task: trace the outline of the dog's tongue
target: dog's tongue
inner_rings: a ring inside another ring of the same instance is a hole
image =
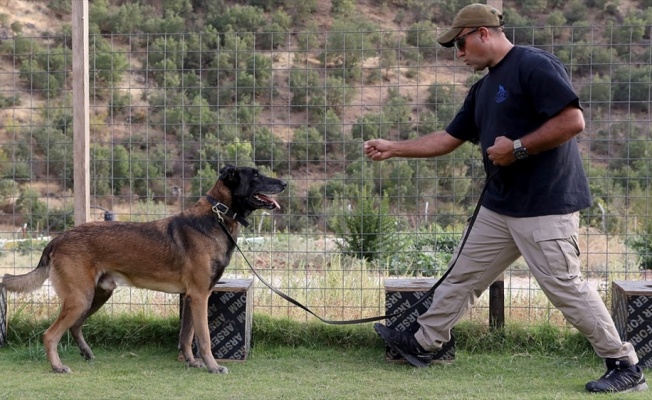
[[[258,196],[257,197],[264,201],[274,204],[275,208],[277,209],[281,209],[280,205],[279,204],[276,200],[265,195],[260,193],[256,195]]]

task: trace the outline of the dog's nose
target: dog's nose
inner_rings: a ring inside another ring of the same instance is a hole
[[[286,181],[282,180],[280,180],[280,183],[284,190],[286,188],[288,183]]]

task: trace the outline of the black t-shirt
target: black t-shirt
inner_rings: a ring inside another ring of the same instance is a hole
[[[581,108],[563,63],[551,54],[535,48],[514,46],[507,55],[482,78],[472,86],[461,108],[445,130],[458,139],[480,144],[487,174],[491,176],[499,168],[497,175],[489,181],[483,204],[486,208],[501,214],[516,217],[532,217],[546,215],[568,214],[590,206],[592,202],[587,179],[575,138],[556,148],[517,161],[506,167],[497,167],[487,160],[486,152],[498,136],[505,136],[513,140],[520,138],[535,130],[570,104]]]

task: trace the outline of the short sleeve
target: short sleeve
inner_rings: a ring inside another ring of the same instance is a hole
[[[548,57],[544,57],[542,61],[533,68],[530,75],[527,80],[530,87],[536,110],[540,115],[546,119],[553,117],[569,105],[573,105],[581,109],[578,96],[575,92],[571,84],[566,70],[562,63],[555,59]]]
[[[448,125],[445,130],[452,136],[460,140],[471,142],[475,144],[479,143],[479,129],[476,124],[475,111],[476,97],[477,89],[481,81],[475,83],[468,93],[461,107],[453,119]]]

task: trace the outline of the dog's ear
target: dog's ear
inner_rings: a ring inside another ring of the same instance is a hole
[[[227,187],[232,187],[240,181],[240,176],[238,168],[232,165],[226,164],[219,172],[219,180],[223,181]]]

